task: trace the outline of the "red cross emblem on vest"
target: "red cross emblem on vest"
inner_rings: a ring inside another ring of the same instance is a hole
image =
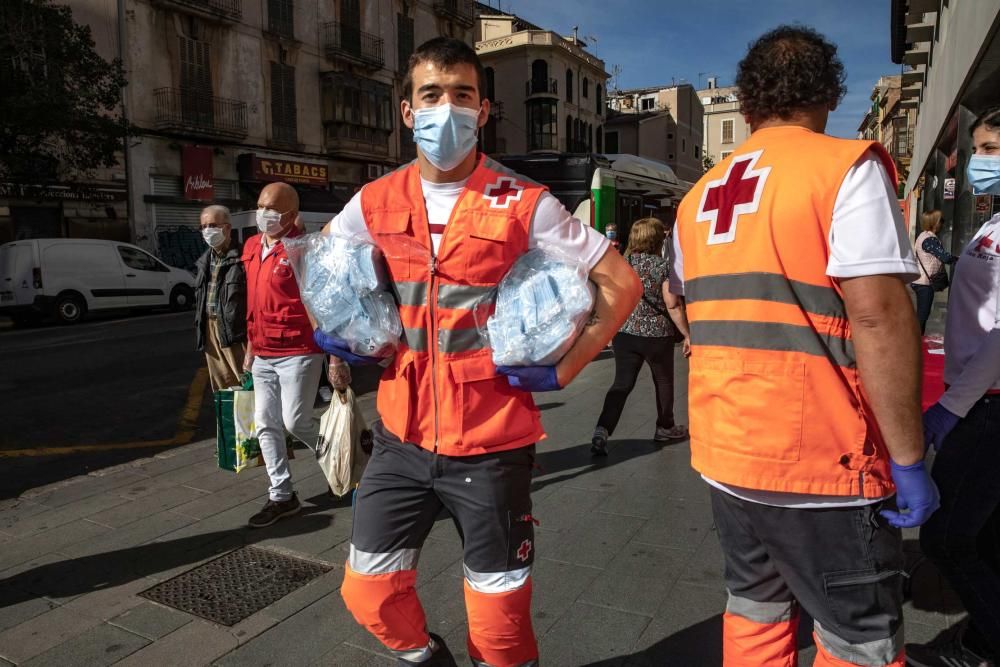
[[[516,180],[510,177],[502,176],[496,182],[486,186],[484,190],[484,198],[490,201],[490,208],[509,208],[510,202],[519,201],[523,193],[524,187],[517,184]]]
[[[696,219],[697,222],[711,222],[707,243],[710,245],[734,242],[739,216],[744,214],[755,213],[758,209],[766,180],[770,172],[770,166],[755,170],[754,166],[762,155],[763,150],[734,157],[722,178],[708,182],[703,192]]]
[[[517,558],[523,562],[526,562],[528,559],[532,550],[532,543],[530,539],[525,539],[520,545],[517,551]]]

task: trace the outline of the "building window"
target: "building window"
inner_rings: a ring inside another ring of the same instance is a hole
[[[573,103],[573,73],[571,69],[567,69],[566,74],[566,101]]]
[[[684,138],[683,137],[681,141],[682,145],[682,153],[686,153],[686,139]]]
[[[181,73],[180,80],[181,114],[185,122],[211,128],[214,123],[213,89],[210,66],[210,46],[208,42],[191,39],[179,36]]]
[[[667,135],[667,139],[669,140],[673,140],[674,138],[674,134],[672,133],[668,133]]]
[[[721,160],[724,160],[732,154],[732,151],[725,151],[721,152]]]
[[[619,133],[616,131],[609,131],[605,133],[605,151],[609,154],[615,154],[619,153]]]
[[[566,152],[572,152],[573,148],[573,129],[574,125],[572,116],[567,115],[565,121],[565,148]]]
[[[641,110],[653,110],[655,103],[655,98],[643,98],[641,101]]]
[[[393,130],[393,123],[395,104],[392,87],[383,83],[342,72],[327,72],[322,75],[322,120],[324,124],[328,149],[337,148],[355,149],[370,152],[386,153],[388,149],[388,139]]]
[[[485,83],[486,87],[485,94],[485,98],[495,103],[495,70],[491,67],[486,67],[484,71],[485,75]]]
[[[294,35],[293,0],[268,0],[268,31],[274,34],[291,39]]]
[[[668,154],[668,160],[674,160],[675,157],[673,153],[669,153],[671,154]]]
[[[297,118],[295,84],[295,67],[271,61],[271,95],[272,137],[274,141],[292,144],[297,143]]]
[[[582,95],[585,99],[589,97],[589,79],[584,76],[582,84]]]
[[[726,119],[721,121],[721,126],[722,136],[721,143],[725,144],[734,143],[734,119]]]
[[[536,99],[527,101],[528,150],[557,150],[557,101],[547,99]]]
[[[596,137],[597,153],[604,153],[604,147],[602,127],[598,126],[596,133]]]
[[[694,157],[696,158],[700,158],[701,154],[700,147],[696,145],[695,147],[694,145]]]
[[[598,116],[602,116],[603,98],[603,90],[601,85],[597,83],[596,88],[596,99],[595,112]]]
[[[542,59],[536,59],[532,64],[532,82],[538,82],[542,85],[538,90],[542,90],[546,88],[548,83],[548,62]]]
[[[587,148],[588,152],[593,152],[594,142],[594,135],[593,126],[588,123],[586,127],[587,127]]]
[[[407,73],[408,67],[409,59],[414,50],[414,19],[406,16],[401,13],[397,13],[397,35],[398,71],[401,75]]]

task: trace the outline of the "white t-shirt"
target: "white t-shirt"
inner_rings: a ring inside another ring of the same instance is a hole
[[[825,275],[835,278],[850,278],[874,275],[896,274],[908,283],[919,275],[897,200],[896,191],[881,161],[871,150],[860,158],[845,175],[836,199],[829,236],[830,254]],[[741,499],[768,505],[805,509],[865,505],[883,500],[850,496],[831,496],[764,491],[726,485],[702,476],[708,483]],[[683,296],[683,257],[676,232],[673,245],[674,263],[670,279],[670,291]]]
[[[558,199],[546,191],[539,198],[529,231],[529,249],[543,245],[553,248],[582,261],[591,269],[601,260],[609,245],[609,241],[598,232],[571,215]],[[434,253],[438,252],[442,234],[468,179],[453,183],[434,183],[421,179]],[[361,192],[355,194],[345,207],[330,223],[331,232],[360,238],[371,239],[361,206]]]
[[[955,414],[964,417],[972,406],[989,390],[1000,391],[1000,213],[984,224],[963,251],[955,267],[949,295],[945,341],[946,358],[944,380],[950,386],[940,400],[941,405]]]

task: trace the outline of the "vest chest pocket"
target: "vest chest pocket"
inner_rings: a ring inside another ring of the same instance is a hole
[[[469,233],[460,246],[465,260],[466,279],[475,282],[499,282],[519,256],[528,249],[524,231],[516,220],[507,215],[469,213]]]
[[[397,282],[409,280],[416,272],[412,266],[421,261],[426,267],[430,259],[430,252],[415,239],[410,232],[410,209],[382,211],[371,214],[374,218],[369,226],[373,236],[386,261],[393,280]]]
[[[691,364],[689,387],[691,412],[698,420],[692,419],[692,435],[716,448],[754,459],[787,462],[799,462],[802,439],[805,380],[805,364],[801,362],[771,360],[753,361],[709,357]]]

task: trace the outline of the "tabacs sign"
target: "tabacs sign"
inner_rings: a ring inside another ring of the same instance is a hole
[[[276,181],[321,186],[328,186],[328,167],[324,164],[308,163],[296,161],[259,157],[251,153],[239,156],[241,177],[245,180],[272,182]]]

